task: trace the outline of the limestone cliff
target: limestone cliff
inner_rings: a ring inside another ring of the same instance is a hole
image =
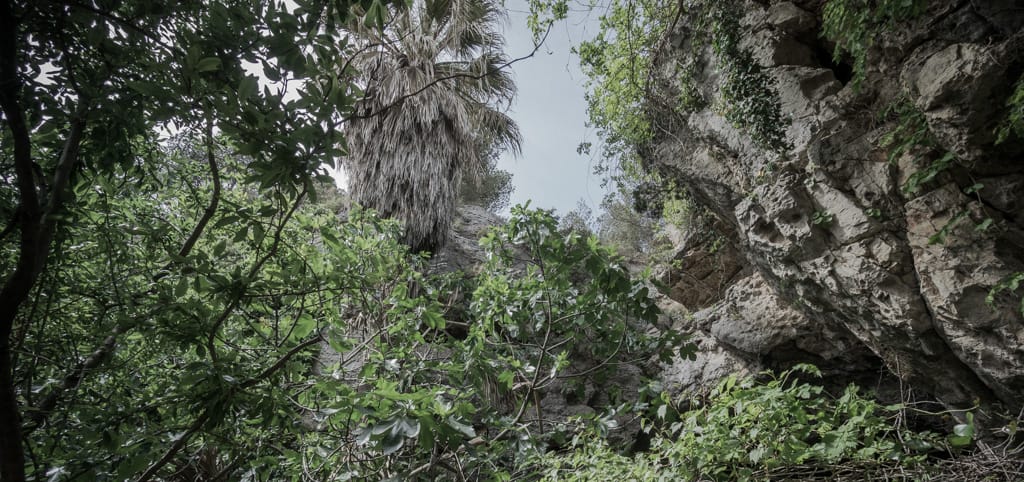
[[[704,347],[697,362],[682,362],[667,368],[666,378],[684,390],[728,372],[805,361],[821,364],[838,380],[914,389],[951,406],[968,407],[977,399],[1015,412],[1024,406],[1024,322],[1019,311],[1020,293],[1002,293],[990,304],[985,301],[991,287],[1013,273],[1024,271],[1024,143],[1014,138],[997,145],[994,132],[1005,115],[1005,101],[1024,68],[1024,7],[1012,0],[933,1],[926,13],[877,38],[867,57],[866,77],[856,88],[851,82],[851,66],[831,58],[833,46],[821,36],[821,1],[792,2],[745,2],[742,23],[744,45],[776,80],[791,149],[781,155],[763,150],[722,116],[716,99],[722,84],[710,48],[693,47],[685,20],[676,25],[657,60],[655,95],[674,99],[681,87],[678,65],[695,51],[704,58],[693,77],[707,106],[696,110],[656,113],[655,146],[644,155],[646,164],[685,188],[695,202],[709,209],[717,220],[715,236],[688,235],[677,247],[682,268],[668,271],[664,276],[681,308],[666,300],[668,311],[696,313],[677,316],[677,326],[695,330]],[[931,143],[905,146],[884,137],[913,121],[916,114]],[[882,116],[889,107],[901,105],[914,114]]]

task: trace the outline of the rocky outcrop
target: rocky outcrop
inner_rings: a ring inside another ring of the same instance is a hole
[[[479,240],[492,228],[503,224],[504,220],[496,214],[481,206],[469,205],[460,205],[457,210],[447,242],[431,261],[431,269],[435,272],[450,272],[461,271],[465,273],[473,273],[486,261],[486,255],[483,249],[479,244]]]
[[[681,231],[669,223],[664,229],[668,238],[675,248],[675,253],[656,273],[657,280],[664,285],[669,298],[680,304],[688,310],[693,311],[705,308],[720,300],[729,286],[749,273],[739,251],[721,235],[716,234],[713,229],[693,229]]]
[[[863,382],[884,367],[895,377],[953,407],[967,407],[977,399],[1015,411],[1024,406],[1024,322],[1018,306],[1020,293],[999,295],[990,303],[985,300],[994,284],[1024,268],[1024,142],[1015,138],[996,146],[994,131],[1005,114],[1004,102],[1024,68],[1024,10],[1006,7],[1007,2],[979,0],[974,2],[930,1],[927,13],[901,26],[900,32],[880,35],[869,53],[866,77],[857,89],[850,83],[850,67],[830,58],[832,46],[820,38],[820,2],[744,2],[744,44],[775,79],[792,149],[782,153],[767,152],[724,118],[714,102],[694,112],[672,112],[645,162],[690,192],[694,201],[708,208],[723,225],[724,252],[735,252],[735,261],[718,278],[729,285],[711,297],[679,287],[669,294],[694,312],[683,325],[709,347],[696,362],[682,361],[665,369],[665,378],[684,390],[726,373],[801,361],[819,362],[838,379]],[[662,97],[670,98],[679,87],[678,66],[695,54],[702,57],[696,81],[707,101],[716,99],[721,86],[710,49],[692,51],[684,21],[658,58],[657,79]],[[908,119],[879,114],[896,104],[911,105],[920,113],[929,142],[909,148],[890,162],[895,143],[882,140]],[[702,277],[700,245],[679,245],[681,264]],[[684,280],[685,271],[669,275]]]
[[[826,375],[826,385],[839,389],[852,382],[889,392],[881,394],[894,399],[895,379],[882,374],[881,361],[843,326],[821,323],[781,299],[760,273],[754,273],[734,283],[719,301],[709,308],[693,313],[671,299],[663,299],[660,304],[665,315],[671,319],[673,328],[691,334],[699,349],[694,360],[676,359],[662,368],[660,376],[668,390],[673,394],[700,393],[712,388],[717,380],[730,374],[753,375],[765,369],[784,369],[795,363],[813,363]]]

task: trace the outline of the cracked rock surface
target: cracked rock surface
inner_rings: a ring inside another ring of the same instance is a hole
[[[1024,268],[1024,143],[1018,138],[996,145],[994,131],[1005,114],[1004,100],[1024,68],[1024,10],[1003,8],[1007,2],[981,0],[973,2],[931,1],[928,12],[892,36],[882,35],[869,53],[866,77],[858,89],[849,83],[849,68],[830,59],[832,45],[820,39],[820,2],[745,2],[744,30],[753,54],[775,79],[792,149],[782,154],[763,150],[713,108],[720,83],[710,49],[693,52],[682,24],[659,58],[655,85],[668,98],[679,88],[677,65],[693,54],[704,58],[696,78],[709,107],[689,113],[663,113],[672,118],[644,162],[687,190],[695,202],[712,211],[725,244],[711,254],[699,241],[685,240],[676,247],[683,268],[665,275],[673,282],[669,294],[687,313],[676,326],[692,331],[703,347],[697,361],[676,361],[661,372],[668,385],[685,392],[729,373],[750,372],[795,361],[816,361],[836,380],[865,382],[886,377],[902,380],[951,407],[967,407],[977,398],[1015,412],[1024,406],[1024,321],[1019,310],[1020,293],[1000,295],[986,302],[991,287]],[[901,120],[878,115],[897,102],[909,103],[920,112],[936,144],[890,160],[891,147],[882,140]],[[914,189],[906,189],[908,180],[948,152],[956,161]]]

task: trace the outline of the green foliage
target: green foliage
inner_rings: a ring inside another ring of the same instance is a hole
[[[99,2],[87,9],[18,3],[0,16],[5,37],[0,95],[5,120],[0,146],[6,160],[0,180],[0,262],[5,280],[0,307],[2,364],[0,478],[7,480],[237,480],[446,479],[465,474],[507,479],[517,459],[546,441],[535,399],[558,380],[598,380],[623,361],[691,350],[679,334],[649,335],[646,330],[658,314],[644,284],[630,278],[613,254],[594,239],[558,234],[550,214],[517,208],[509,224],[488,236],[489,262],[476,277],[429,275],[426,261],[402,245],[403,227],[355,207],[340,221],[338,196],[319,197],[316,189],[331,181],[321,170],[347,150],[338,130],[358,116],[380,120],[358,109],[361,93],[347,59],[360,53],[347,42],[352,29],[371,37],[375,30],[349,16],[350,6],[378,30],[393,11],[376,0],[363,3],[302,1],[285,9],[281,2],[223,5],[216,3]],[[484,23],[460,26],[459,44],[475,52],[497,41]],[[506,77],[475,77],[458,85],[484,97],[512,92]],[[500,55],[488,49],[484,58],[457,72],[481,73],[500,63]],[[500,115],[491,115],[480,128],[516,140]],[[493,20],[494,9],[472,13]],[[262,68],[263,80],[248,72]]]
[[[529,3],[529,14],[527,18],[527,26],[532,30],[534,42],[539,44],[546,36],[555,22],[566,19],[569,12],[569,4],[567,0],[531,0]]]
[[[827,227],[831,225],[835,217],[830,213],[826,211],[816,211],[812,214],[811,221],[813,225],[819,225],[823,227]]]
[[[460,203],[480,206],[497,213],[509,207],[510,196],[514,190],[511,173],[498,168],[497,164],[501,152],[493,144],[487,147],[486,162],[475,176],[468,176],[463,179],[460,187],[459,198]]]
[[[677,67],[677,76],[679,87],[678,110],[684,113],[693,113],[707,107],[707,103],[697,84],[696,59],[690,59],[688,63]]]
[[[903,192],[910,195],[915,194],[925,185],[931,182],[939,175],[960,162],[954,153],[946,151],[937,157],[933,154],[937,151],[941,151],[940,145],[931,132],[923,114],[908,99],[902,99],[893,103],[882,114],[882,118],[895,117],[895,126],[880,139],[879,146],[889,149],[888,161],[894,163],[905,156],[911,156],[915,164],[927,164],[922,168],[911,173],[902,187]]]
[[[319,280],[302,278],[315,253],[297,252],[292,242],[312,247],[315,240],[300,227],[299,208],[314,196],[321,166],[335,163],[346,147],[337,132],[360,92],[339,60],[352,54],[340,25],[349,24],[351,8],[380,9],[382,1],[216,2],[91,2],[72,5],[18,0],[0,4],[0,107],[2,111],[0,193],[2,215],[0,324],[0,478],[14,482],[32,478],[95,480],[152,479],[182,458],[183,450],[201,436],[222,436],[234,444],[248,428],[232,421],[253,407],[262,394],[267,414],[290,402],[270,394],[294,364],[305,365],[311,335],[338,315],[330,297],[312,299],[303,291]],[[167,148],[166,132],[178,132],[188,139],[182,151]],[[303,295],[285,296],[284,284]]]
[[[1012,136],[1019,138],[1024,139],[1024,75],[1016,83],[1011,94],[1006,101],[1006,105],[1009,111],[1005,120],[999,128],[997,132],[997,144],[1004,142]]]
[[[529,211],[517,206],[506,228],[494,231],[480,242],[491,252],[490,261],[478,280],[471,311],[483,324],[471,328],[469,340],[484,344],[493,337],[494,346],[502,349],[504,362],[513,374],[512,380],[533,380],[530,384],[534,386],[551,382],[569,366],[569,360],[586,359],[598,361],[595,368],[586,369],[587,373],[610,369],[609,362],[618,357],[634,357],[640,353],[654,354],[666,360],[676,351],[689,349],[690,345],[680,345],[680,339],[671,333],[652,338],[638,328],[655,322],[659,311],[649,296],[645,283],[632,280],[611,249],[601,245],[595,237],[583,237],[577,232],[560,233],[555,218],[547,211]],[[507,340],[542,340],[536,344],[508,345]],[[523,250],[528,254],[523,267]]]
[[[493,169],[481,174],[481,178],[478,182],[468,181],[463,181],[460,197],[461,202],[468,204],[478,205],[494,213],[498,213],[508,208],[511,195],[514,190],[511,173],[501,169]]]
[[[828,0],[824,7],[822,30],[823,35],[837,44],[832,56],[836,62],[842,62],[844,55],[852,56],[854,75],[852,82],[854,86],[859,86],[866,74],[867,56],[877,37],[884,32],[897,30],[901,23],[921,15],[929,4],[926,0]]]
[[[928,238],[929,245],[940,244],[944,244],[949,236],[957,225],[968,216],[969,212],[966,210],[961,210],[954,215],[937,231]]]
[[[951,447],[959,449],[971,446],[974,442],[976,438],[976,427],[974,421],[974,414],[968,411],[965,415],[965,423],[956,424],[953,428],[952,433],[945,438]]]
[[[991,288],[986,298],[986,302],[990,305],[994,305],[996,296],[1003,292],[1014,293],[1024,282],[1024,272],[1015,272],[1005,278]],[[1023,316],[1024,314],[1024,297],[1021,298],[1020,305],[1020,311]]]
[[[693,217],[695,216],[694,209],[692,202],[684,198],[678,197],[674,197],[664,200],[661,218],[667,223],[682,231],[692,227],[693,222]]]
[[[665,203],[676,198],[677,190],[672,181],[663,178],[655,173],[645,174],[642,178],[625,180],[619,183],[617,191],[609,195],[605,202],[617,201],[625,203],[628,199],[634,212],[651,217],[655,217],[663,213],[665,209]]]
[[[635,210],[633,204],[624,199],[621,193],[608,196],[602,203],[602,213],[597,219],[597,234],[601,242],[616,249],[618,254],[632,260],[638,259],[641,255],[650,251],[660,220],[656,218]]]
[[[932,181],[941,173],[947,170],[957,162],[956,156],[951,152],[947,152],[940,157],[929,162],[929,164],[922,169],[913,172],[907,179],[903,187],[903,191],[907,193],[916,193],[924,185]]]
[[[617,165],[629,177],[638,176],[639,170],[636,149],[646,145],[653,136],[651,121],[647,106],[649,101],[652,61],[678,8],[678,2],[667,2],[663,0],[642,0],[634,2],[611,2],[608,12],[601,16],[600,31],[594,39],[580,43],[575,52],[579,55],[584,74],[588,76],[586,97],[591,125],[597,128],[604,143],[603,158],[599,168],[606,171]]]
[[[928,161],[928,157],[941,148],[928,127],[925,117],[909,100],[904,99],[894,103],[883,112],[883,117],[895,116],[895,127],[883,136],[879,146],[889,149],[889,162],[895,162],[904,156],[913,156],[916,164],[927,162],[924,168],[917,170],[910,174],[902,187],[903,193],[914,194],[941,174],[961,162],[954,153],[947,151]],[[997,143],[1004,142],[1012,135],[1021,135],[1021,109],[1024,104],[1024,81],[1019,81],[1007,102],[1010,112],[1003,126],[999,129]],[[929,244],[940,244],[945,242],[959,223],[968,217],[969,211],[961,210],[956,213],[928,239]],[[989,304],[993,304],[995,296],[1004,291],[1014,292],[1023,278],[1020,273],[1014,273],[999,283],[992,287],[986,299]],[[991,229],[995,222],[992,218],[986,217],[973,226],[975,231],[983,232]],[[975,184],[964,189],[965,194],[978,196],[978,192],[985,186],[981,184]],[[882,214],[876,210],[869,210],[868,214],[874,218]],[[1024,298],[1021,302],[1021,313],[1024,314]]]
[[[22,334],[21,346],[34,347],[20,362],[16,380],[25,385],[25,406],[38,407],[61,387],[67,360],[80,359],[111,333],[122,329],[120,347],[87,374],[46,424],[31,428],[29,476],[55,475],[57,480],[120,480],[136,476],[162,458],[178,440],[184,445],[156,475],[169,479],[175,473],[207,479],[222,470],[236,480],[446,478],[448,467],[497,477],[544,440],[521,421],[536,392],[557,378],[596,377],[622,360],[679,351],[679,337],[651,338],[639,330],[658,315],[642,283],[630,279],[607,248],[577,235],[558,236],[550,213],[515,208],[511,221],[485,238],[492,259],[476,279],[426,275],[426,260],[409,254],[399,225],[354,207],[340,223],[332,209],[278,189],[261,191],[245,181],[245,161],[218,150],[222,206],[191,253],[181,257],[167,235],[188,230],[211,196],[212,186],[197,158],[204,150],[182,141],[176,149],[158,150],[142,182],[124,183],[125,172],[85,176],[74,187],[76,202],[63,236],[77,242],[62,244],[35,302],[37,323]],[[458,321],[442,302],[458,291],[472,292],[470,308]],[[585,373],[568,362],[583,357],[598,362]],[[448,333],[453,325],[469,334],[459,338]],[[341,359],[321,356],[328,345]]]
[[[576,208],[565,214],[560,216],[558,229],[562,234],[576,233],[584,237],[590,237],[593,233],[595,222],[592,209],[580,199],[577,203]]]
[[[154,163],[144,171],[83,175],[73,188],[76,201],[61,237],[73,241],[58,246],[51,274],[41,281],[33,325],[25,325],[19,343],[34,350],[19,361],[16,379],[35,388],[25,391],[24,406],[59,411],[40,427],[30,408],[28,452],[35,454],[28,474],[62,473],[61,480],[118,480],[132,477],[151,466],[159,474],[158,460],[169,452],[171,468],[188,465],[189,459],[169,451],[176,439],[197,450],[215,450],[226,464],[247,453],[241,467],[259,472],[276,452],[269,446],[271,439],[287,443],[303,413],[299,404],[309,392],[294,385],[307,376],[321,340],[342,326],[345,301],[361,288],[397,271],[404,257],[394,237],[395,226],[356,216],[339,234],[335,214],[282,189],[258,190],[245,181],[244,161],[218,154],[221,207],[189,253],[181,253],[170,233],[189,232],[212,194],[212,186],[189,144],[153,155]],[[105,336],[115,336],[120,347],[110,352],[74,386],[64,386],[68,360],[80,360],[105,342]],[[144,174],[133,183],[124,179]]]
[[[781,113],[781,104],[774,80],[755,60],[749,51],[740,47],[741,29],[739,22],[742,9],[731,1],[711,1],[697,0],[690,3],[689,15],[700,33],[694,45],[700,45],[699,39],[707,38],[711,44],[724,77],[721,93],[721,102],[725,117],[737,127],[747,133],[756,144],[769,151],[783,153],[791,148],[785,137],[785,131],[790,122]]]
[[[694,400],[689,410],[676,414],[659,407],[654,418],[662,422],[650,451],[631,457],[616,454],[608,445],[581,437],[569,454],[544,456],[540,463],[545,480],[585,481],[658,480],[761,480],[779,478],[796,478],[855,470],[867,477],[873,468],[895,465],[914,467],[922,462],[927,451],[947,444],[940,436],[926,432],[914,433],[898,427],[896,420],[900,406],[884,407],[860,394],[855,386],[850,386],[836,399],[824,393],[822,387],[802,380],[807,377],[821,377],[815,367],[799,365],[762,383],[730,376],[720,383],[705,400]],[[952,443],[970,442],[974,425],[967,423],[960,429]]]
[[[597,128],[604,144],[599,172],[609,172],[615,167],[621,170],[612,176],[636,181],[644,176],[637,157],[653,138],[656,123],[667,123],[658,112],[689,112],[703,107],[706,103],[695,84],[696,66],[704,55],[704,45],[711,44],[723,80],[718,108],[729,121],[749,135],[755,143],[769,151],[782,153],[790,148],[784,136],[789,123],[783,115],[774,80],[753,58],[750,52],[740,47],[740,7],[730,2],[698,0],[685,2],[646,1],[612,2],[601,20],[601,30],[595,39],[581,43],[576,49],[588,81],[588,110],[591,124]],[[681,17],[692,26],[690,46],[695,50],[686,53],[676,66],[679,86],[678,99],[660,100],[653,84],[655,60],[671,28],[676,26]]]
[[[923,113],[914,106],[910,100],[904,98],[894,102],[881,113],[881,118],[894,117],[896,122],[894,127],[883,136],[878,144],[882,147],[889,149],[888,161],[895,164],[903,155],[912,154],[914,150],[921,147],[930,148],[936,146],[936,142],[930,131]]]
[[[952,151],[944,151],[930,130],[924,115],[908,99],[902,99],[893,103],[882,113],[882,117],[895,117],[895,126],[881,138],[879,143],[881,147],[889,149],[888,161],[894,163],[905,157],[910,157],[914,164],[925,166],[910,173],[901,190],[907,195],[914,195],[944,172],[962,163]],[[934,234],[928,238],[929,244],[944,243],[952,231],[960,222],[968,217],[969,211],[960,210]],[[985,218],[973,227],[976,231],[983,232],[991,228],[995,221],[991,218]],[[983,184],[975,184],[964,189],[965,194],[978,196],[978,191],[983,188]],[[868,210],[867,215],[880,218],[881,212],[873,208]]]
[[[407,481],[415,472],[430,480],[443,475],[446,466],[455,465],[470,477],[509,477],[516,464],[559,433],[534,432],[526,417],[543,420],[542,407],[536,404],[537,396],[556,380],[604,376],[622,360],[655,355],[663,357],[693,348],[673,333],[653,338],[638,328],[652,322],[658,313],[643,284],[629,278],[608,249],[575,233],[561,234],[551,213],[514,207],[508,224],[491,232],[481,242],[490,255],[480,274],[462,286],[473,293],[465,321],[458,323],[466,335],[452,339],[439,332],[424,338],[421,326],[387,327],[388,337],[375,344],[375,355],[359,374],[366,381],[375,380],[376,388],[355,406],[361,422],[353,434],[356,442],[386,457],[377,464],[358,469],[358,477],[400,476]],[[433,329],[444,328],[445,319],[423,310],[422,300],[406,304],[424,319],[434,318]],[[417,278],[423,290],[440,294],[448,291],[443,287],[431,288],[431,279]],[[447,352],[444,357],[412,356],[436,350]],[[584,371],[572,360],[591,360]],[[341,423],[325,434],[343,429]]]

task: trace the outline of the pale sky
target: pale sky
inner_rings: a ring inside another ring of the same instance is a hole
[[[499,167],[512,173],[515,187],[511,200],[513,205],[531,200],[531,207],[552,208],[563,214],[575,208],[578,201],[582,200],[596,211],[605,192],[601,187],[601,179],[594,175],[590,156],[576,154],[577,145],[585,141],[597,143],[596,134],[586,127],[586,107],[583,84],[585,79],[579,68],[578,58],[569,52],[571,47],[594,36],[598,28],[597,14],[570,13],[570,18],[555,25],[540,50],[531,58],[515,63],[512,68],[519,94],[509,113],[518,124],[523,136],[523,153],[517,160],[506,154],[499,162]],[[532,35],[526,23],[528,8],[526,0],[506,0],[509,20],[505,31],[508,55],[513,59],[528,55],[533,49]]]

